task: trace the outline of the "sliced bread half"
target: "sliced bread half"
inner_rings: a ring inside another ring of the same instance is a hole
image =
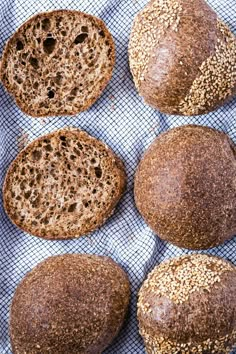
[[[65,239],[82,236],[94,230],[104,223],[111,214],[124,191],[126,182],[126,178],[123,163],[104,143],[78,129],[71,128],[69,129],[62,129],[41,137],[29,144],[17,157],[10,167],[6,176],[3,189],[5,210],[14,224],[29,233],[47,239]]]
[[[87,109],[98,99],[111,77],[115,59],[115,49],[112,37],[103,21],[91,15],[78,11],[59,10],[38,14],[31,18],[20,27],[7,42],[3,53],[0,74],[1,81],[6,88],[14,97],[21,110],[34,117],[49,116],[72,115]]]

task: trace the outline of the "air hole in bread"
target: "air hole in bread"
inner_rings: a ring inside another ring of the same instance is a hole
[[[82,171],[82,169],[81,168],[77,168],[77,172],[80,174]]]
[[[39,183],[41,179],[42,175],[41,174],[37,174],[36,177],[36,182]]]
[[[77,203],[74,203],[70,205],[68,209],[68,212],[74,212],[77,206]]]
[[[50,54],[53,52],[56,44],[56,40],[53,38],[49,37],[45,39],[43,43],[43,46],[45,53]]]
[[[70,159],[73,160],[77,159],[76,158],[76,156],[74,155],[70,155]]]
[[[42,219],[41,222],[45,225],[49,224],[49,220],[46,218],[44,219]]]
[[[57,85],[61,85],[63,77],[60,73],[57,73],[55,78],[54,81]]]
[[[62,23],[63,18],[62,17],[58,17],[56,20],[56,27],[59,28],[61,21]]]
[[[36,161],[40,160],[42,156],[42,152],[38,150],[34,150],[32,153],[32,159]],[[31,174],[33,171],[31,172],[30,170]]]
[[[89,205],[90,204],[86,201],[83,201],[84,206],[86,209]]]
[[[55,94],[53,90],[49,90],[51,91],[48,91],[48,98],[50,99],[54,98]]]
[[[70,93],[72,96],[76,96],[78,91],[78,88],[76,87],[72,89]]]
[[[103,30],[101,30],[100,32],[99,30],[99,35],[103,38],[105,38],[105,34]]]
[[[27,191],[24,195],[25,198],[28,199],[29,199],[30,195],[31,195],[31,191]]]
[[[64,36],[68,35],[66,34],[68,33],[64,30],[60,32],[62,33],[61,34]]]
[[[100,166],[96,167],[95,167],[94,171],[95,169],[95,174],[97,178],[101,178],[102,176],[102,170]]]
[[[21,64],[25,66],[26,64],[26,62],[25,61],[21,61]]]
[[[66,137],[64,136],[60,136],[60,140],[62,141],[66,141]]]
[[[38,69],[39,68],[39,64],[37,58],[33,57],[31,57],[29,58],[29,62],[33,67],[34,69]]]
[[[42,28],[44,31],[48,31],[50,28],[51,24],[49,19],[47,18],[45,18],[42,22]]]
[[[40,45],[41,41],[41,38],[36,38],[37,41]]]
[[[92,164],[96,163],[96,162],[95,158],[92,158],[91,161]]]
[[[16,50],[18,51],[23,50],[24,46],[23,42],[19,40],[16,42]]]
[[[36,80],[33,84],[33,88],[36,89],[39,87],[39,84]]]
[[[74,43],[76,44],[83,43],[86,39],[88,36],[88,34],[86,33],[82,33],[80,34],[75,38]]]
[[[81,29],[82,32],[87,32],[88,34],[88,27],[86,26],[82,26]]]
[[[22,84],[23,83],[23,79],[16,75],[15,74],[14,79],[18,84]]]
[[[49,144],[44,147],[46,151],[53,151],[53,149],[51,145]]]
[[[95,189],[93,189],[92,192],[92,194],[96,194],[97,190]]]

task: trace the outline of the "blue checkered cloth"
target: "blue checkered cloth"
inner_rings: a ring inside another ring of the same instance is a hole
[[[8,166],[18,153],[18,136],[27,135],[30,141],[44,134],[59,128],[70,126],[78,127],[107,143],[124,160],[128,176],[128,186],[127,191],[115,213],[102,228],[94,232],[91,236],[73,240],[52,242],[33,237],[16,228],[10,221],[3,210],[2,201],[0,206],[0,354],[11,354],[8,331],[9,306],[16,287],[25,274],[41,261],[50,256],[65,253],[89,253],[109,256],[122,265],[129,275],[132,286],[132,296],[129,317],[119,336],[105,352],[107,354],[141,354],[145,352],[142,340],[138,333],[136,314],[137,293],[148,272],[165,259],[190,252],[176,247],[162,241],[148,228],[135,208],[133,194],[133,182],[135,170],[140,158],[145,150],[158,134],[171,128],[190,123],[205,125],[224,131],[236,142],[236,103],[235,99],[215,112],[198,117],[190,117],[167,116],[145,105],[136,92],[128,66],[128,42],[132,21],[135,15],[145,4],[146,0],[38,0],[0,0],[0,52],[8,38],[29,16],[39,12],[62,8],[81,10],[102,18],[110,30],[115,40],[117,55],[117,60],[113,77],[101,98],[87,111],[74,117],[50,118],[45,121],[29,118],[19,110],[10,96],[0,86],[0,181],[2,185]],[[232,31],[236,32],[236,0],[209,0],[210,4],[224,21],[228,24]],[[207,251],[207,253],[217,255],[236,263],[236,240],[233,239],[218,247]]]

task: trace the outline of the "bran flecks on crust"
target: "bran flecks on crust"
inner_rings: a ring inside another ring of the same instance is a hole
[[[220,101],[233,94],[233,90],[235,90],[236,80],[236,40],[234,35],[224,23],[218,19],[217,22],[217,28],[221,34],[221,38],[219,37],[217,46],[216,46],[214,55],[210,56],[207,60],[203,62],[200,68],[200,74],[194,81],[190,89],[189,93],[180,104],[179,108],[181,113],[185,115],[196,115],[200,113],[204,107],[214,105],[216,98]]]
[[[131,71],[137,88],[139,88],[143,80],[144,80],[150,57],[153,50],[168,29],[172,29],[173,31],[177,31],[178,26],[180,19],[181,6],[180,1],[166,0],[158,1],[160,0],[154,0],[147,5],[138,15],[134,21],[132,31],[132,33],[129,45],[129,58]]]

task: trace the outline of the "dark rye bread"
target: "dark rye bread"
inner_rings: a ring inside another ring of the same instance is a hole
[[[222,259],[205,255],[196,254],[181,257],[166,261],[159,265],[149,274],[140,291],[138,305],[138,316],[140,332],[144,340],[147,354],[202,353],[208,354],[213,353],[217,354],[230,353],[236,343],[236,299],[235,295],[236,289],[236,267]]]
[[[135,178],[135,199],[137,207],[148,224],[161,239],[166,240],[180,247],[191,249],[205,249],[216,246],[231,238],[236,232],[236,152],[234,144],[225,133],[206,127],[189,125],[172,129],[160,135],[151,145],[145,153],[138,167]]]
[[[34,117],[49,116],[72,115],[87,109],[98,99],[111,77],[115,59],[115,49],[112,37],[102,20],[80,11],[58,10],[38,14],[32,17],[19,28],[8,41],[3,52],[0,76],[3,84],[14,97],[18,106],[26,113]]]
[[[90,232],[102,225],[113,212],[116,205],[124,192],[126,183],[126,177],[123,164],[107,145],[78,129],[72,128],[70,129],[62,129],[36,139],[20,152],[16,159],[12,162],[5,179],[3,190],[3,196],[5,210],[13,223],[30,234],[47,239],[64,239],[81,236]]]
[[[118,333],[123,323],[129,302],[130,292],[129,280],[125,272],[110,258],[92,255],[69,254],[60,256],[51,257],[38,265],[26,275],[17,288],[12,302],[10,314],[10,334],[13,354],[101,354]]]
[[[216,109],[236,93],[236,37],[229,29],[217,16],[204,0],[168,0],[164,1],[152,0],[136,17],[133,25],[129,47],[129,56],[130,66],[136,87],[139,93],[147,103],[165,113],[191,116],[207,113]]]

